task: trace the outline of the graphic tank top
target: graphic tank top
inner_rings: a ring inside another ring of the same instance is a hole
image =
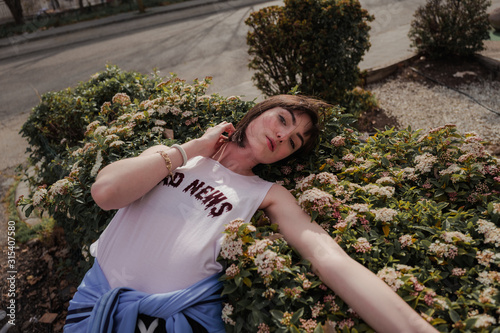
[[[142,198],[119,210],[99,239],[97,249],[97,258],[106,277],[112,288],[125,286],[149,293],[162,293],[185,288],[222,270],[222,266],[216,261],[221,248],[224,226],[232,220],[240,218],[248,222],[261,204],[272,184],[255,176],[244,176],[233,172],[210,158],[194,157],[183,167],[177,168],[175,174],[166,178]]]

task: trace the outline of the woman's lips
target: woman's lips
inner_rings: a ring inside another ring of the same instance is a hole
[[[268,148],[272,151],[270,152],[274,152],[275,147],[275,143],[274,140],[270,139],[272,138],[266,137],[267,138],[267,142]]]

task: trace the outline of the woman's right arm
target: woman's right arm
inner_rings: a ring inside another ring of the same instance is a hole
[[[172,163],[172,171],[181,166],[183,162],[183,157],[178,149],[162,145],[158,145],[149,148],[136,157],[120,160],[108,165],[100,171],[91,189],[91,193],[94,200],[101,208],[105,210],[118,209],[128,205],[143,196],[159,183],[163,179],[168,175],[168,170],[164,159],[157,151],[163,151],[167,153]],[[192,140],[181,145],[186,153],[188,159],[197,156],[212,156],[227,138],[222,134],[225,132],[230,134],[235,130],[231,123],[224,122],[214,127],[209,128],[201,138]]]

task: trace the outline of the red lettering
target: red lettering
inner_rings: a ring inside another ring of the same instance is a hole
[[[230,203],[226,202],[225,202],[223,203],[222,203],[218,210],[214,207],[212,208],[210,213],[209,216],[216,217],[221,215],[224,211],[225,208],[227,213],[228,212],[232,210],[232,206]]]
[[[227,198],[221,191],[217,190],[208,195],[202,200],[203,204],[205,204],[207,209],[212,206],[217,204],[227,199]]]
[[[203,195],[209,193],[207,192],[211,191],[215,189],[211,186],[206,186],[206,187],[199,191],[195,196],[195,198],[199,200],[203,200]]]
[[[190,191],[190,195],[194,195],[199,189],[205,185],[205,182],[201,182],[197,179],[198,180],[195,180],[184,189],[183,191],[186,192]]]

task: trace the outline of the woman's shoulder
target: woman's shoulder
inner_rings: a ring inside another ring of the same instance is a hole
[[[264,209],[268,208],[273,205],[278,206],[292,201],[295,202],[295,199],[288,189],[281,185],[276,183],[272,183],[268,191],[266,196],[263,201],[260,209]]]

